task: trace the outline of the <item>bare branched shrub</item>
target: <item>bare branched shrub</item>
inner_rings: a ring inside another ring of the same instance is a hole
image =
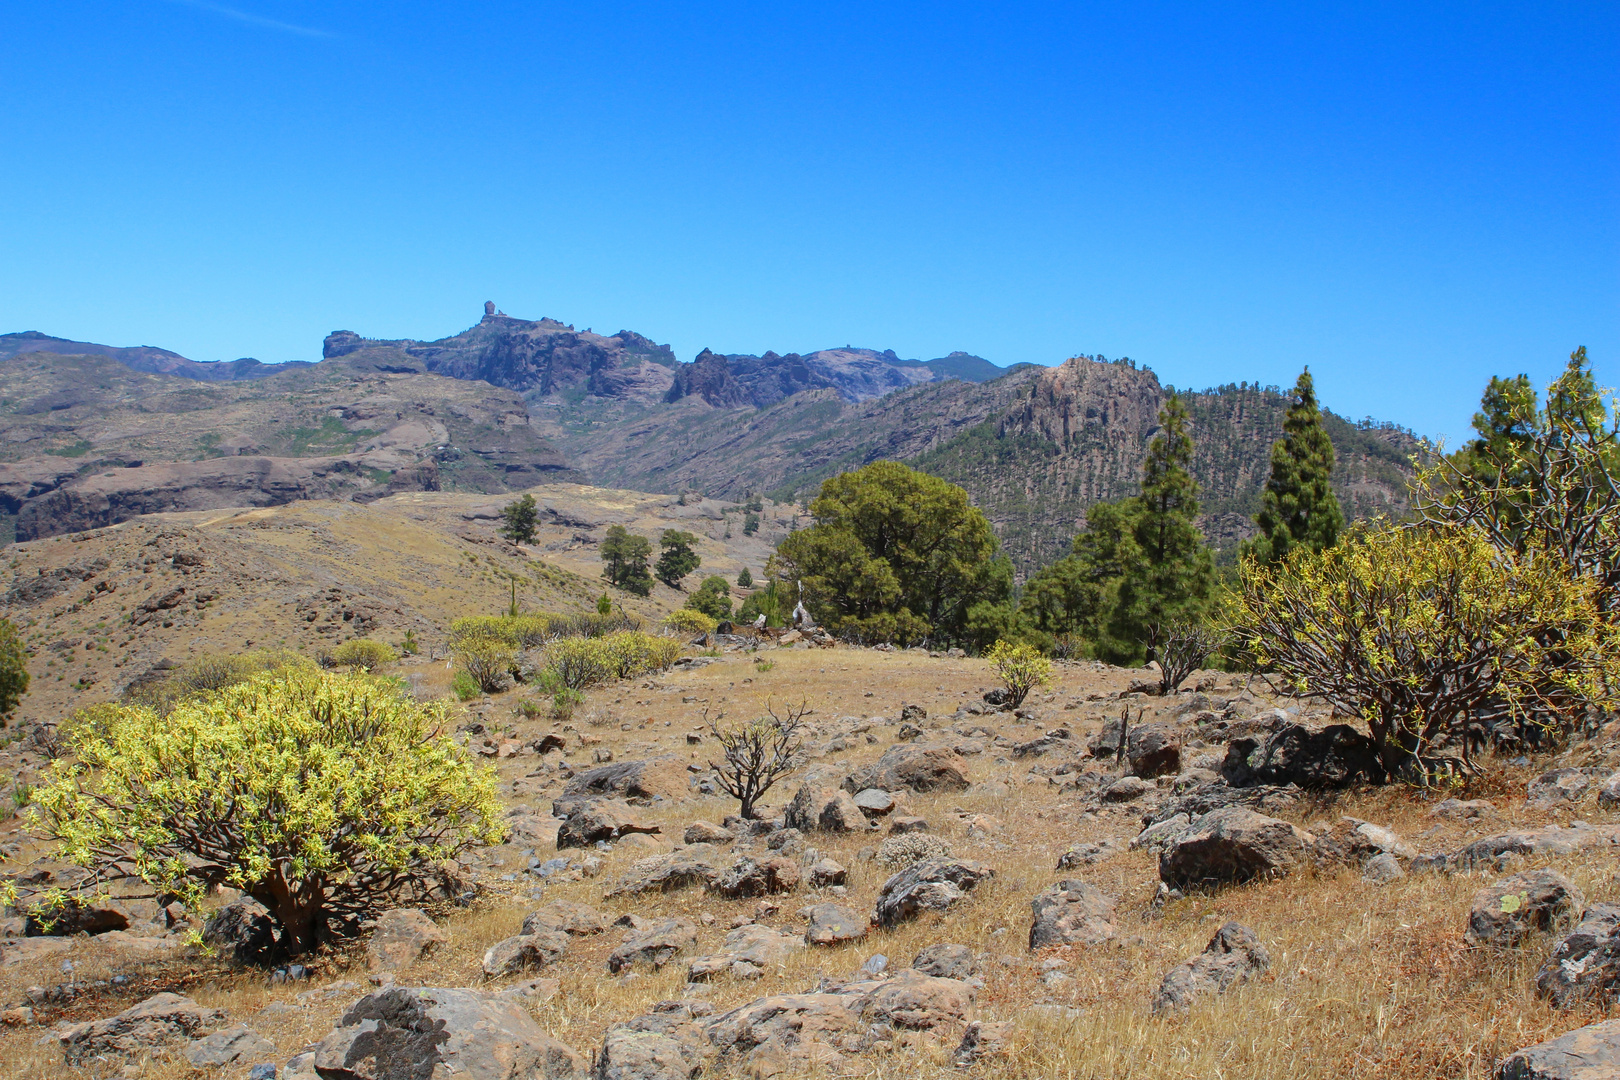
[[[1182,623],[1155,632],[1159,645],[1160,682],[1159,695],[1166,696],[1174,694],[1191,674],[1203,666],[1210,656],[1220,649],[1225,639],[1224,633],[1209,625],[1197,623]]]
[[[709,731],[722,748],[724,759],[722,764],[710,763],[723,790],[741,802],[740,815],[746,819],[756,819],[755,805],[780,778],[799,767],[802,761],[800,735],[808,706],[803,703],[796,710],[789,705],[780,718],[768,704],[767,714],[734,728],[721,728],[723,714],[708,722]]]

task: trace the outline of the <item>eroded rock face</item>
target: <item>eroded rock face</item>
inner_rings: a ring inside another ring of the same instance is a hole
[[[1095,886],[1079,880],[1066,880],[1048,887],[1032,901],[1033,920],[1029,936],[1029,948],[1036,949],[1052,945],[1098,945],[1117,937],[1118,929],[1114,922],[1114,900]]]
[[[697,928],[690,920],[680,917],[663,919],[637,934],[613,951],[607,962],[610,971],[616,973],[628,967],[645,964],[657,970],[678,956],[689,952],[696,946]]]
[[[891,928],[899,923],[916,917],[924,911],[944,911],[959,902],[983,880],[994,875],[994,870],[986,864],[973,861],[949,858],[937,858],[916,863],[891,876],[883,885],[875,905],[872,922]]]
[[[1225,992],[1234,985],[1269,969],[1270,957],[1251,930],[1237,923],[1229,922],[1220,928],[1202,953],[1189,959],[1166,974],[1152,1002],[1152,1011],[1156,1013],[1174,1010],[1186,1011],[1197,997]]]
[[[1160,857],[1160,878],[1173,888],[1204,888],[1240,883],[1259,877],[1281,876],[1310,855],[1316,838],[1288,822],[1236,806],[1227,806],[1199,817]]]
[[[1470,942],[1505,947],[1517,945],[1533,932],[1555,930],[1574,921],[1585,906],[1584,896],[1576,886],[1561,874],[1546,869],[1512,875],[1476,893],[1470,909],[1466,936]]]
[[[374,972],[396,972],[404,969],[448,940],[446,934],[420,909],[394,909],[379,916],[373,935],[367,946],[368,969]]]
[[[73,1065],[103,1056],[132,1056],[186,1043],[224,1021],[226,1014],[220,1009],[203,1007],[185,996],[167,992],[155,995],[115,1015],[66,1027],[57,1037],[67,1063]]]
[[[1383,770],[1371,738],[1348,725],[1337,724],[1316,728],[1290,722],[1263,738],[1248,737],[1231,739],[1221,772],[1225,780],[1234,787],[1295,784],[1306,789],[1343,788],[1362,781],[1375,781],[1383,776]]]
[[[1620,1020],[1609,1020],[1585,1026],[1548,1041],[1518,1051],[1498,1063],[1494,1080],[1609,1080],[1620,1075]]]
[[[323,1080],[423,1080],[430,1077],[463,1075],[472,1080],[502,1080],[524,1076],[545,1080],[585,1080],[588,1062],[540,1028],[519,1002],[461,989],[392,987],[363,997],[345,1013],[338,1026],[315,1047],[314,1067]]]
[[[844,790],[852,794],[870,788],[879,788],[891,792],[906,789],[920,793],[934,791],[960,791],[969,788],[969,782],[961,766],[959,757],[947,746],[935,745],[903,744],[892,747],[876,762],[852,774],[841,784]]]
[[[1587,1001],[1598,1000],[1610,1005],[1620,994],[1620,904],[1598,903],[1588,908],[1578,925],[1557,943],[1536,976],[1537,991],[1559,1008],[1571,1008]]]

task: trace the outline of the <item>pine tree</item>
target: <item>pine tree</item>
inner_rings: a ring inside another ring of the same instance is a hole
[[[1133,532],[1136,549],[1122,576],[1108,631],[1119,647],[1145,648],[1150,659],[1163,632],[1175,623],[1200,617],[1213,585],[1212,557],[1195,522],[1199,512],[1198,487],[1190,472],[1193,444],[1186,430],[1188,415],[1178,395],[1173,394],[1159,415],[1160,433],[1149,446],[1141,494],[1135,498]]]
[[[655,566],[655,575],[669,587],[678,589],[681,580],[701,565],[700,557],[692,550],[698,538],[690,532],[668,529],[663,532],[660,540],[661,554]]]
[[[532,494],[525,493],[521,498],[506,505],[502,511],[504,522],[501,531],[504,536],[515,543],[531,544],[535,541],[538,518],[537,504]]]
[[[1249,548],[1262,563],[1278,563],[1297,545],[1319,552],[1334,546],[1345,520],[1331,483],[1335,450],[1322,422],[1308,366],[1300,375],[1284,423],[1284,437],[1272,446],[1270,475],[1260,511],[1255,520],[1262,534]]]
[[[604,565],[603,576],[614,585],[641,596],[650,595],[653,580],[648,568],[652,545],[646,538],[629,533],[621,524],[609,527],[599,549]]]

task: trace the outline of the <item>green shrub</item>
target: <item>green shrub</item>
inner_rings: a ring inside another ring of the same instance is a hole
[[[398,660],[398,653],[391,647],[384,643],[368,639],[354,639],[337,646],[330,654],[334,665],[354,670],[359,669],[373,671],[385,664],[392,663]]]
[[[563,638],[551,643],[545,650],[548,671],[552,672],[561,686],[574,690],[582,690],[606,680],[609,674],[609,660],[606,650],[599,640],[586,638]]]
[[[121,706],[101,724],[83,726],[74,734],[72,761],[56,761],[34,799],[33,822],[60,844],[59,857],[101,873],[115,865],[132,869],[159,893],[173,893],[194,906],[214,887],[235,887],[265,905],[278,928],[282,951],[303,954],[336,932],[355,932],[364,918],[401,902],[421,901],[439,877],[438,864],[475,845],[500,842],[504,833],[492,777],[440,731],[448,722],[442,708],[413,702],[372,676],[297,669],[260,675],[210,695],[178,702],[166,717],[145,706]],[[58,891],[46,899],[46,910],[69,899]]]
[[[514,644],[500,638],[470,636],[458,639],[452,646],[452,654],[458,668],[472,679],[484,693],[493,693],[505,689],[510,672],[516,661],[517,649]]]
[[[1011,643],[999,639],[986,655],[1011,696],[1010,704],[1015,708],[1021,704],[1034,687],[1048,684],[1051,680],[1052,664],[1033,646],[1025,642]]]
[[[27,656],[15,626],[8,620],[0,618],[0,724],[16,709],[28,687],[30,676],[26,666]]]
[[[482,691],[478,683],[467,671],[458,669],[453,674],[451,684],[452,691],[459,701],[466,702],[480,695]]]
[[[681,633],[695,634],[712,633],[718,625],[717,620],[701,612],[691,608],[682,608],[670,613],[663,621],[663,625],[672,630]]]
[[[691,594],[684,606],[689,609],[700,612],[716,620],[729,619],[732,613],[732,606],[729,583],[722,577],[715,575],[704,579],[700,587]]]

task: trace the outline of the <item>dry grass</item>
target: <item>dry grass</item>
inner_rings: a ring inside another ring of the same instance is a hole
[[[1466,947],[1462,934],[1470,901],[1491,875],[1421,875],[1376,888],[1351,871],[1304,871],[1286,879],[1187,898],[1152,913],[1157,864],[1146,853],[1128,852],[1083,870],[1057,873],[1056,858],[1073,843],[1136,835],[1139,811],[1124,806],[1086,814],[1082,802],[992,748],[963,760],[976,786],[964,794],[910,795],[899,812],[921,814],[963,856],[989,862],[997,874],[948,917],[931,916],[840,949],[804,951],[755,982],[724,980],[691,991],[683,985],[684,962],[619,978],[607,975],[604,960],[621,939],[620,930],[576,942],[568,958],[541,974],[560,980],[560,993],[533,1008],[543,1027],[584,1054],[600,1046],[605,1029],[665,999],[700,993],[721,1010],[770,993],[805,991],[821,978],[848,979],[875,952],[900,968],[930,942],[970,945],[981,961],[980,1016],[1017,1022],[1013,1054],[976,1065],[973,1074],[994,1077],[1132,1078],[1487,1078],[1502,1055],[1598,1018],[1598,1011],[1556,1013],[1533,995],[1533,977],[1549,946],[1544,939],[1506,952]],[[901,702],[922,703],[934,717],[929,735],[957,739],[936,719],[992,684],[984,663],[840,649],[774,651],[769,673],[737,654],[705,668],[596,691],[567,731],[574,766],[587,767],[599,748],[623,761],[661,751],[701,764],[712,747],[685,743],[706,708],[742,716],[773,702],[808,700],[819,723],[844,715],[897,715]],[[270,986],[257,974],[210,969],[185,987],[198,1001],[221,1006],[277,1044],[281,1061],[320,1036],[366,986],[363,958],[353,953],[328,957],[311,983]],[[1291,816],[1307,828],[1328,826],[1346,814],[1389,825],[1425,850],[1451,849],[1467,837],[1570,818],[1526,809],[1521,798],[1528,771],[1501,767],[1464,795],[1489,792],[1502,812],[1484,823],[1441,822],[1427,816],[1433,799],[1403,788],[1369,789],[1303,805]],[[476,907],[449,915],[450,945],[400,976],[406,985],[481,985],[481,951],[517,929],[533,885],[498,880],[527,861],[520,845],[493,850],[481,868],[491,892]],[[1218,926],[1234,918],[1253,929],[1274,958],[1268,975],[1179,1017],[1153,1017],[1147,1005],[1165,970],[1202,949]],[[734,918],[754,914],[756,901],[721,901],[695,890],[602,902],[602,891],[645,850],[623,845],[605,853],[599,877],[545,885],[544,894],[650,919],[679,913],[700,922],[700,951],[713,951]],[[1041,888],[1066,876],[1087,879],[1118,898],[1119,940],[1103,947],[1028,951],[1029,901]],[[1083,739],[1119,707],[1086,696],[1122,688],[1130,674],[1066,666],[1049,695],[1037,695],[1040,722],[982,721],[1017,742],[1064,723]],[[909,1080],[952,1074],[953,1032],[850,1059],[858,1075]],[[882,835],[806,837],[806,843],[849,868],[848,907],[868,912],[887,873],[860,853]],[[46,1078],[73,1076],[36,1028],[0,1032],[7,1075]],[[765,801],[781,808],[806,775],[834,779],[892,745],[892,723],[848,751],[818,756]],[[511,800],[543,811],[563,782],[529,754],[496,763]],[[1547,863],[1571,877],[1592,901],[1616,897],[1614,851],[1601,849]],[[663,827],[662,851],[695,819],[718,821],[736,807],[725,799],[696,797],[645,811]],[[61,981],[53,959],[31,970],[0,969],[0,996],[12,1002],[29,982]],[[488,716],[526,736],[562,726],[513,714],[508,694],[490,705]],[[814,900],[803,892],[783,898],[769,925],[799,927],[798,909]],[[189,1075],[173,1060],[139,1064],[130,1074],[160,1080]],[[1039,961],[1054,955],[1069,962],[1067,983],[1043,986]],[[994,819],[970,836],[955,812]],[[1049,1017],[1030,1009],[1039,1003],[1078,1011]],[[1610,817],[1588,804],[1578,814],[1597,824]],[[180,979],[181,964],[153,976]],[[601,745],[577,746],[584,733],[601,739]],[[321,988],[354,983],[321,1000]]]

